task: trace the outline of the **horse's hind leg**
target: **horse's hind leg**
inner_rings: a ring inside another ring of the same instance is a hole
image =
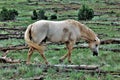
[[[37,49],[40,54],[44,60],[47,65],[48,63],[48,62],[44,54],[44,46],[40,45],[41,47],[41,49]]]
[[[30,64],[30,59],[33,53],[34,49],[33,47],[30,47],[28,52],[28,56],[27,59],[26,64]]]

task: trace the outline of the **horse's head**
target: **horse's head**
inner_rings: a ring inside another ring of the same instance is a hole
[[[89,46],[92,52],[93,52],[93,56],[98,56],[99,50],[100,39],[97,37],[93,40],[91,41],[89,41]]]

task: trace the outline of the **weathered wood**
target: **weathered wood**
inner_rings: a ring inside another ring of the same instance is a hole
[[[25,36],[21,36],[17,35],[19,36],[0,36],[0,40],[11,39],[15,38],[18,39],[23,39],[24,37]]]
[[[13,33],[9,34],[0,34],[0,40],[3,40],[11,38],[22,39],[24,38],[24,33]]]
[[[99,68],[99,66],[97,65],[64,65],[58,64],[60,65],[51,65],[51,67],[61,68],[62,67],[63,68],[70,69],[83,70],[95,70]]]
[[[120,44],[120,39],[108,39],[106,40],[101,40],[101,44]]]
[[[8,50],[18,50],[27,49],[29,47],[25,46],[25,44],[22,45],[11,46],[5,47],[0,47],[0,51],[6,52]]]
[[[27,29],[22,27],[17,28],[15,27],[11,28],[7,27],[0,27],[0,30],[20,30],[25,31]]]
[[[10,38],[23,39],[24,37],[24,32],[26,29],[27,28],[19,27],[15,27],[11,28],[7,27],[0,27],[0,30],[6,31],[8,33],[6,34],[0,34],[0,40],[10,39]]]
[[[20,60],[13,60],[9,58],[4,57],[0,57],[0,62],[3,63],[20,63]]]
[[[6,57],[9,52],[9,50],[8,50],[4,52],[2,56],[2,57]]]
[[[108,48],[99,48],[102,50],[115,52],[120,52],[120,49],[116,49]]]
[[[46,71],[46,73],[49,68],[52,68],[58,72],[70,72],[76,70],[74,71],[80,72],[93,74],[93,75],[97,73],[97,74],[101,74],[105,75],[108,74],[120,76],[120,71],[119,70],[117,71],[106,71],[99,69],[100,67],[95,65],[48,65],[50,66],[39,64],[32,64],[28,65],[25,65],[29,67],[34,67],[34,68],[38,67],[44,70],[43,71],[43,72]],[[20,66],[22,65],[20,64],[12,64],[8,65],[0,65],[1,70],[2,69],[6,68],[15,69],[19,67]],[[35,78],[39,78],[41,77],[37,77]],[[77,68],[75,67],[77,66]],[[84,70],[83,68],[84,66]],[[92,69],[93,67],[93,71]]]

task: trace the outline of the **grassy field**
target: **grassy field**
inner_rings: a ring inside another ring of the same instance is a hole
[[[18,10],[19,14],[15,21],[8,21],[0,22],[0,27],[26,27],[31,23],[35,22],[37,20],[31,20],[32,11],[35,9],[38,10],[42,8],[46,10],[46,15],[49,16],[54,13],[54,9],[58,8],[58,14],[57,12],[58,19],[56,20],[75,19],[77,20],[77,16],[78,10],[81,6],[83,4],[85,4],[94,9],[95,13],[98,13],[102,15],[95,16],[92,20],[88,21],[79,21],[85,24],[90,28],[96,32],[101,40],[110,39],[120,39],[120,11],[119,4],[120,6],[119,0],[91,0],[63,0],[53,0],[50,2],[43,2],[45,1],[38,2],[38,0],[30,0],[33,2],[29,3],[27,1],[29,0],[0,0],[0,12],[2,8],[2,7],[6,7],[8,9],[14,9]],[[110,75],[112,74],[101,75],[98,73],[92,74],[86,73],[71,69],[71,72],[66,72],[62,71],[63,68],[60,69],[62,70],[58,72],[53,68],[49,68],[46,73],[44,70],[45,66],[43,60],[39,54],[37,53],[39,52],[34,52],[34,53],[31,60],[33,64],[29,65],[27,65],[23,62],[19,64],[15,64],[18,67],[1,67],[4,66],[10,66],[14,64],[7,63],[0,63],[0,74],[1,80],[31,80],[35,77],[44,76],[44,80],[119,80],[120,76]],[[99,68],[106,71],[120,71],[120,52],[115,52],[103,50],[100,50],[100,53],[98,57],[94,57],[91,52],[90,49],[86,48],[75,48],[72,53],[72,56],[73,64],[80,65],[103,65],[103,66]],[[59,58],[66,53],[66,50],[62,48],[66,46],[65,45],[51,44],[52,45],[48,45],[46,49],[45,54],[50,64],[54,65],[55,64],[59,64]],[[22,49],[24,50],[16,50],[10,51],[7,57],[9,57],[13,59],[18,59],[24,61],[26,60],[28,50],[26,49]],[[13,45],[25,44],[24,39],[9,39],[7,40],[0,40],[0,47],[7,47]],[[115,49],[120,49],[120,44],[109,44],[105,45],[101,45],[100,47],[103,48],[107,48],[112,49],[117,48]],[[9,33],[6,31],[1,31],[0,29],[0,34],[4,34]],[[57,50],[52,50],[52,48],[61,48],[60,50],[56,51]],[[37,64],[42,64],[44,65],[40,67],[38,66],[34,66]],[[63,64],[69,64],[66,59]],[[0,56],[2,56],[3,51],[0,51]],[[110,14],[110,12],[115,12],[114,14]],[[80,41],[84,43],[86,42],[82,41]],[[96,24],[99,23],[101,24]],[[79,43],[78,46],[80,45]]]

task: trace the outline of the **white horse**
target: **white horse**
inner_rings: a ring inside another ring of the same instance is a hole
[[[44,47],[43,45],[47,39],[47,41],[56,42],[60,42],[65,43],[68,50],[67,54],[66,54],[60,58],[60,61],[62,61],[66,58],[68,57],[68,62],[72,63],[71,62],[71,51],[72,53],[73,45],[74,45],[76,41],[80,40],[80,38],[84,39],[85,40],[89,43],[89,46],[93,53],[93,55],[98,55],[98,47],[100,43],[100,40],[92,30],[87,27],[83,24],[80,23],[80,22],[73,20],[56,21],[49,21],[45,20],[42,20],[38,21],[34,23],[29,25],[25,33],[24,37],[26,42],[29,46],[29,48],[27,60],[27,64],[31,63],[30,62],[30,59],[32,54],[34,50],[36,50],[40,53],[44,60],[47,65],[48,63],[48,62],[44,54]]]

